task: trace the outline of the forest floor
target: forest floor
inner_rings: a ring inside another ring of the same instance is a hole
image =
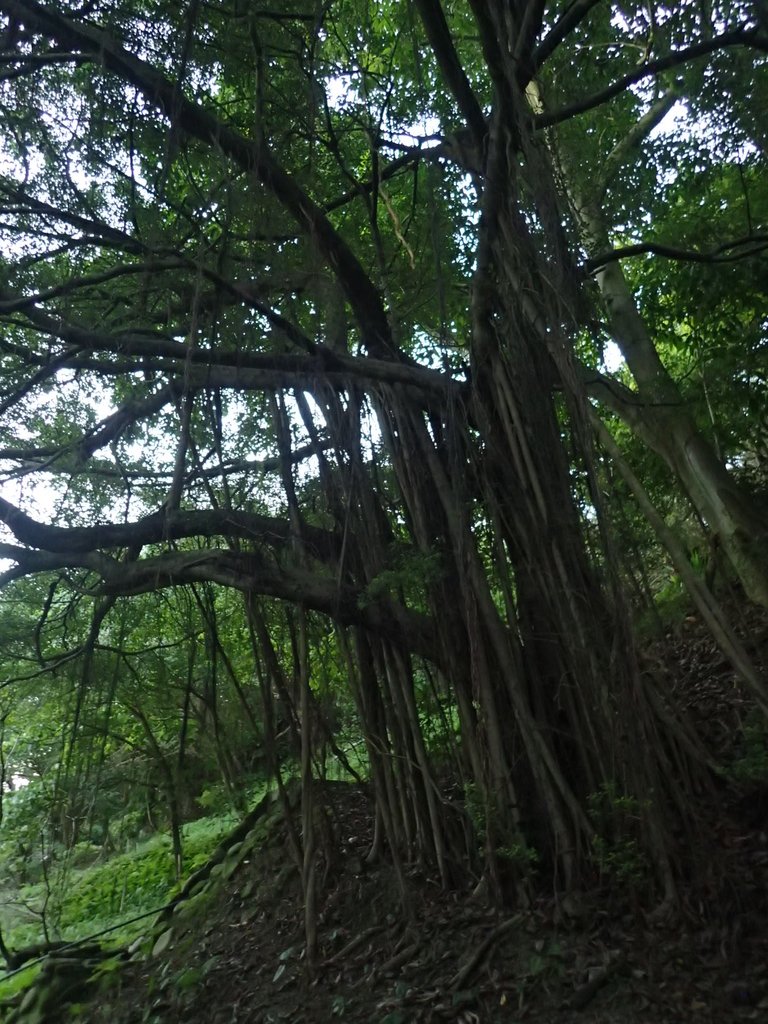
[[[435,879],[419,871],[407,872],[405,911],[393,867],[364,863],[373,836],[370,809],[359,788],[337,783],[326,785],[335,842],[324,877],[319,877],[318,948],[314,972],[306,969],[301,891],[284,826],[274,829],[263,849],[243,862],[198,914],[155,943],[154,955],[122,965],[114,984],[68,1018],[95,1024],[323,1024],[336,1020],[353,1024],[410,1024],[436,1022],[456,1024],[654,1024],[768,1021],[768,757],[764,729],[751,745],[732,750],[737,725],[749,718],[751,705],[736,686],[732,670],[693,617],[648,647],[645,657],[667,683],[672,700],[686,706],[714,755],[741,767],[742,785],[723,784],[701,800],[706,839],[693,859],[701,865],[695,886],[682,887],[680,904],[672,915],[650,905],[640,887],[602,878],[576,900],[562,901],[544,894],[525,912],[491,910],[469,891],[444,893]],[[755,614],[742,622],[757,662],[768,667],[768,632],[765,619]]]

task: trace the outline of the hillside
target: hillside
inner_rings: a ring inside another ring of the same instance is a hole
[[[746,728],[747,746],[734,746],[735,726],[751,713],[729,670],[692,616],[646,652],[670,682],[672,700],[686,705],[712,755],[724,766],[696,810],[707,822],[708,845],[696,852],[697,876],[681,887],[677,907],[649,904],[643,866],[628,847],[607,852],[593,885],[574,898],[558,900],[534,885],[535,896],[527,909],[490,908],[483,885],[468,877],[446,893],[435,874],[416,864],[402,866],[401,880],[387,856],[368,861],[373,841],[373,812],[366,785],[318,782],[319,829],[316,963],[306,964],[302,888],[292,849],[300,787],[290,784],[283,801],[275,794],[265,797],[187,882],[179,899],[117,956],[74,949],[51,954],[20,1009],[6,1008],[1,1019],[9,1024],[50,1024],[71,1019],[90,1024],[208,1024],[341,1021],[398,1024],[433,1021],[633,1024],[762,1020],[768,1012],[768,840],[765,811],[768,804],[768,748],[765,735]],[[765,665],[768,646],[762,615],[744,623],[762,640],[755,652]]]

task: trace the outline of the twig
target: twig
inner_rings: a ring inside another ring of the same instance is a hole
[[[376,934],[383,930],[384,926],[380,925],[375,925],[367,929],[360,933],[347,943],[342,949],[332,956],[324,961],[324,967],[331,966],[344,959],[361,945]]]
[[[417,940],[400,951],[379,967],[374,969],[371,974],[369,979],[371,982],[378,978],[398,969],[415,955],[420,950],[422,943]]]
[[[599,968],[587,982],[574,991],[571,997],[562,1004],[562,1009],[583,1010],[606,983],[624,961],[624,957],[617,953],[603,967]]]
[[[455,992],[464,988],[468,980],[480,967],[494,945],[505,935],[520,923],[522,919],[521,915],[517,915],[502,923],[487,935],[485,939],[458,971],[449,984],[450,990]]]

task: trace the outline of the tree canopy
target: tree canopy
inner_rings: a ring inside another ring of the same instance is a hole
[[[0,0],[0,232],[0,442],[4,672],[32,703],[57,680],[71,696],[69,742],[86,734],[103,755],[118,732],[154,755],[173,794],[194,720],[230,784],[255,746],[276,773],[287,728],[304,782],[304,869],[309,921],[313,883],[311,779],[341,720],[361,739],[376,801],[377,835],[399,864],[415,856],[435,864],[445,885],[470,868],[523,897],[533,856],[566,888],[589,871],[596,794],[617,794],[645,808],[636,835],[666,896],[674,895],[681,829],[693,828],[686,799],[707,758],[634,655],[629,598],[650,565],[669,560],[764,713],[768,692],[707,585],[691,565],[691,550],[707,551],[754,602],[768,606],[766,358],[768,220],[765,155],[768,29],[758,3],[454,2],[198,2]],[[480,811],[472,816],[445,795],[445,773],[460,779]],[[161,732],[142,707],[152,692],[164,707]]]

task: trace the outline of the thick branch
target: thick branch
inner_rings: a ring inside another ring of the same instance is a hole
[[[61,221],[81,231],[85,237],[94,236],[100,245],[118,246],[130,252],[145,253],[149,251],[145,245],[121,230],[100,221],[94,220],[72,212],[62,210],[27,193],[21,188],[17,189],[7,182],[0,182],[0,195],[6,196],[28,213]]]
[[[79,568],[94,572],[103,577],[111,576],[118,564],[112,559],[98,552],[91,551],[82,553],[58,553],[20,548],[12,544],[0,543],[0,559],[13,561],[16,565],[0,577],[0,588],[12,580],[37,573]]]
[[[416,0],[416,5],[426,33],[441,71],[452,94],[473,135],[475,144],[479,149],[483,144],[487,132],[487,128],[484,115],[456,51],[440,0]]]
[[[390,598],[361,601],[362,593],[356,588],[339,584],[335,578],[322,577],[303,570],[278,568],[255,555],[221,550],[208,550],[201,552],[176,552],[122,566],[106,580],[100,592],[109,595],[128,595],[197,582],[210,581],[248,593],[254,593],[304,605],[326,614],[342,625],[361,625],[400,643],[405,642],[409,649],[439,665],[445,664],[433,621],[426,616],[408,609]]]
[[[127,563],[90,551],[81,553],[75,552],[32,551],[0,543],[0,558],[12,559],[17,565],[0,577],[0,586],[24,575],[76,568],[96,572],[104,581],[95,593],[112,597],[151,592],[163,588],[207,581],[244,591],[302,604],[328,615],[342,625],[361,625],[400,643],[404,641],[410,650],[446,668],[433,620],[387,597],[362,601],[362,591],[339,583],[335,577],[316,575],[308,571],[278,568],[255,554],[216,549],[170,553]],[[285,539],[289,531],[288,523],[278,523]],[[116,527],[97,527],[92,530],[112,530]],[[58,528],[46,527],[49,532]],[[76,533],[64,530],[59,533]]]
[[[528,69],[529,79],[533,78],[545,62],[570,33],[574,31],[591,10],[601,0],[575,0],[561,16],[536,50]],[[526,85],[527,81],[520,84]]]
[[[579,364],[579,376],[588,396],[602,403],[623,420],[635,431],[642,432],[645,425],[646,413],[648,406],[641,396],[624,385],[594,369]]]
[[[651,526],[666,549],[675,568],[707,625],[738,673],[750,687],[763,713],[768,713],[768,688],[764,680],[758,672],[719,604],[705,584],[694,571],[682,545],[650,500],[647,493],[623,457],[612,435],[596,414],[592,411],[591,422],[600,441],[607,451]]]
[[[155,394],[143,399],[133,399],[126,402],[97,426],[88,432],[77,445],[77,453],[84,462],[96,451],[115,441],[127,428],[138,422],[154,415],[166,406],[181,390],[172,382]]]
[[[29,457],[45,458],[52,461],[62,459],[74,453],[81,465],[98,450],[113,442],[130,426],[157,413],[166,405],[183,392],[184,382],[180,377],[178,383],[172,380],[159,391],[147,397],[130,399],[114,412],[88,431],[80,438],[62,443],[59,447],[50,446],[29,449]],[[78,362],[77,358],[58,358],[50,362],[54,370],[71,368]],[[12,406],[12,400],[2,405],[3,412],[6,406]],[[13,401],[19,400],[20,395],[18,391],[13,397]],[[41,376],[44,378],[50,374],[35,375],[34,381]],[[36,469],[47,468],[43,464]],[[30,389],[22,388],[23,393]]]
[[[517,77],[519,83],[524,86],[532,77],[531,69],[535,42],[542,28],[544,12],[548,0],[527,0],[514,49],[514,58],[518,65]]]
[[[5,415],[7,411],[38,387],[53,377],[62,368],[69,358],[67,354],[62,354],[55,357],[46,359],[39,370],[26,379],[15,391],[7,394],[0,403],[0,416]],[[0,342],[0,350],[7,347]]]
[[[768,249],[768,235],[752,235],[725,243],[708,252],[681,249],[661,243],[647,242],[618,248],[587,260],[584,265],[586,271],[589,275],[611,262],[646,254],[651,254],[686,262],[711,263],[720,263],[735,262],[755,256]],[[742,251],[733,252],[734,248]]]
[[[0,291],[0,316],[27,309],[39,303],[68,294],[83,288],[93,287],[119,278],[131,275],[156,273],[167,270],[185,269],[188,264],[184,261],[159,262],[152,261],[150,262],[119,265],[101,273],[72,278],[44,291],[26,296],[10,296],[4,290]]]
[[[643,79],[684,64],[718,50],[733,46],[750,46],[768,53],[768,38],[756,30],[737,29],[703,41],[692,46],[639,66],[598,93],[578,101],[558,111],[538,115],[534,117],[534,127],[540,129],[557,124],[602,105]]]
[[[281,547],[286,546],[289,536],[288,523],[276,518],[240,511],[213,510],[158,512],[136,522],[80,527],[61,527],[40,523],[6,500],[0,497],[0,519],[22,544],[51,553],[77,554],[112,548],[125,548],[193,537],[235,537]],[[320,528],[302,525],[302,540],[310,556],[334,564],[340,551],[340,539],[334,534]]]
[[[632,150],[639,146],[663,119],[677,101],[678,96],[677,91],[670,89],[630,128],[608,155],[603,163],[594,192],[595,201],[601,200],[613,178]]]
[[[35,31],[54,38],[63,46],[83,52],[133,86],[171,121],[175,128],[218,149],[265,185],[315,242],[336,274],[359,323],[366,347],[370,353],[386,358],[395,354],[389,326],[380,295],[355,255],[318,206],[276,161],[262,140],[252,142],[220,121],[216,116],[183,96],[175,84],[147,63],[132,55],[103,31],[87,25],[80,25],[58,13],[31,0],[0,0],[0,9]]]
[[[364,194],[371,194],[382,182],[390,179],[401,170],[409,170],[416,166],[424,154],[431,152],[420,147],[408,147],[406,152],[391,161],[382,167],[380,166],[375,180],[362,181],[354,187],[323,206],[323,212],[328,213],[340,208]],[[384,146],[393,145],[389,140],[381,140]]]
[[[279,460],[277,456],[260,459],[226,459],[219,465],[206,468],[200,467],[191,470],[186,477],[187,484],[200,480],[211,480],[230,474],[261,474],[273,472],[279,468]],[[53,447],[43,448],[0,448],[0,459],[20,463],[23,472],[32,472],[44,468],[47,472],[72,474],[74,468],[60,459],[54,464],[47,464],[47,460],[61,454],[61,449]],[[169,481],[172,477],[172,472],[118,468],[112,463],[104,462],[97,464],[91,462],[87,468],[87,476],[144,483]],[[291,464],[297,464],[316,455],[318,451],[332,447],[332,443],[327,439],[318,444],[314,443],[295,449],[291,454]]]
[[[605,406],[626,423],[635,434],[651,449],[660,454],[658,426],[658,413],[661,408],[668,407],[669,403],[649,399],[642,392],[632,391],[620,382],[602,374],[598,371],[581,366],[578,372],[587,395]]]
[[[339,379],[366,379],[394,384],[402,384],[440,391],[460,386],[442,372],[417,366],[370,358],[358,358],[315,346],[316,355],[255,354],[200,348],[190,349],[182,342],[146,334],[110,334],[93,331],[68,323],[39,309],[29,309],[25,314],[37,327],[80,350],[101,351],[129,357],[171,359],[178,363],[177,371],[181,373],[186,362],[207,367],[194,377],[195,386],[252,387],[257,389],[294,383],[302,378],[315,380],[321,376],[335,375]],[[218,383],[214,385],[213,368],[218,370]],[[247,371],[261,376],[248,381]],[[173,363],[158,368],[174,371]],[[62,366],[76,368],[73,362],[63,362]],[[263,376],[271,373],[277,375],[273,379]],[[136,369],[141,369],[143,365],[137,362]]]

